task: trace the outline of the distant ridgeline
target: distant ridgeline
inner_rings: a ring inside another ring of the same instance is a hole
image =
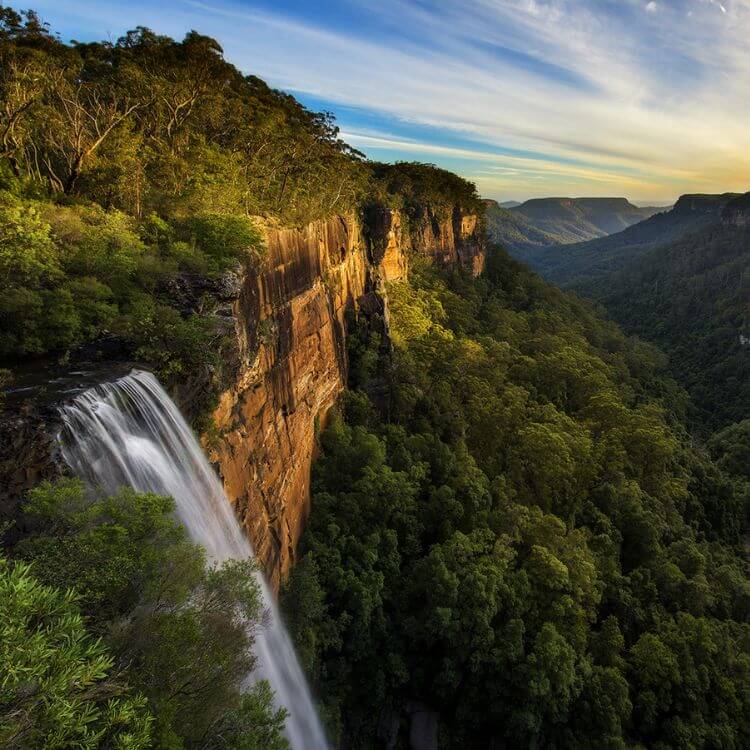
[[[488,231],[490,237],[521,257],[522,252],[546,246],[579,242],[618,232],[653,215],[662,209],[636,207],[624,198],[544,198],[530,200],[520,204],[509,203],[505,205],[492,201],[487,201]]]
[[[672,210],[659,213],[620,232],[583,243],[512,251],[547,279],[600,302],[625,329],[659,345],[669,354],[674,375],[688,390],[696,408],[693,418],[702,431],[709,432],[750,416],[750,234],[748,230],[750,195],[727,194],[715,195],[687,195],[680,198]]]
[[[563,247],[529,248],[511,251],[515,256],[524,261],[550,281],[563,286],[579,286],[587,280],[619,269],[650,251],[657,246],[671,242],[686,234],[706,227],[721,221],[722,211],[729,201],[736,198],[736,194],[713,195],[689,195],[681,197],[672,209],[665,209],[620,231],[584,242],[567,244]]]

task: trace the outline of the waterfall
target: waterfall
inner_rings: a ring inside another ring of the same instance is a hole
[[[253,555],[251,545],[244,534],[218,479],[191,430],[173,402],[152,374],[136,370],[116,381],[99,385],[84,392],[61,410],[63,422],[60,439],[63,457],[72,470],[92,487],[100,487],[111,494],[124,484],[138,491],[169,495],[174,499],[178,516],[192,539],[204,547],[210,560],[217,563],[232,559],[247,559]],[[294,750],[327,750],[328,744],[303,673],[273,598],[261,573],[258,578],[267,615],[267,625],[258,629],[255,645],[259,665],[247,681],[266,678],[275,692],[277,704],[287,708],[286,736]]]

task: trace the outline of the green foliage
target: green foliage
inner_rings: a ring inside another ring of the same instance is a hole
[[[32,533],[17,546],[18,555],[31,562],[41,581],[60,590],[74,589],[88,629],[101,636],[125,680],[145,698],[153,718],[153,748],[211,747],[278,748],[287,747],[281,733],[286,712],[274,709],[270,689],[262,683],[245,695],[240,691],[245,677],[254,666],[253,633],[262,617],[260,594],[251,561],[227,563],[218,568],[206,566],[203,550],[188,540],[184,530],[172,516],[172,499],[123,489],[116,496],[90,496],[78,480],[62,480],[56,484],[44,483],[30,493],[26,509]]]
[[[323,604],[325,595],[319,583],[317,566],[313,557],[307,557],[297,565],[295,573],[282,593],[281,602],[289,625],[296,634],[297,655],[304,669],[309,673],[313,673],[315,666],[315,659],[319,649],[318,642],[319,637],[318,632],[325,613]]]
[[[219,43],[192,30],[181,43],[139,26],[114,42],[62,44],[34,15],[5,14],[0,20],[0,129],[3,133],[0,156],[17,182],[45,183],[53,192],[86,197],[108,207],[116,207],[139,218],[154,213],[182,218],[213,212],[224,215],[280,214],[284,220],[299,223],[355,207],[370,178],[361,155],[342,141],[331,114],[310,112],[289,95],[273,90],[255,76],[245,76],[225,60]]]
[[[260,253],[261,238],[254,224],[249,218],[242,216],[231,216],[216,214],[205,214],[191,217],[183,222],[184,230],[189,236],[192,244],[197,246],[210,261],[215,270],[220,270],[243,258],[252,257],[258,258]]]
[[[375,182],[373,186],[373,195],[384,201],[394,203],[395,207],[403,209],[410,215],[424,211],[426,207],[441,208],[459,207],[463,212],[482,214],[484,206],[476,191],[475,185],[453,173],[430,164],[414,162],[398,162],[394,164],[376,163],[372,165],[372,171]]]
[[[0,300],[0,356],[12,362],[24,356],[54,353],[62,356],[79,346],[108,334],[118,336],[134,358],[150,363],[166,384],[178,383],[189,373],[198,374],[217,371],[224,328],[208,314],[216,304],[207,293],[189,309],[178,310],[171,289],[173,280],[198,277],[203,281],[191,282],[210,290],[211,279],[240,262],[259,262],[260,238],[251,221],[244,217],[204,216],[174,225],[152,214],[141,223],[115,209],[105,210],[94,204],[60,205],[45,201],[15,199],[0,203],[0,233],[6,237],[0,259],[0,275],[6,292]]]
[[[29,522],[40,531],[21,542],[19,549],[21,556],[34,561],[48,583],[62,589],[75,585],[80,608],[97,631],[134,608],[145,599],[156,597],[168,582],[171,596],[181,597],[190,590],[191,582],[201,577],[204,561],[201,552],[186,539],[184,532],[170,517],[175,505],[171,499],[150,494],[140,494],[124,487],[116,496],[90,499],[78,480],[64,480],[55,484],[43,483],[30,492],[24,509]]]
[[[13,374],[9,369],[5,368],[0,368],[0,408],[2,408],[4,404],[5,394],[5,388],[12,383],[13,379]]]
[[[50,223],[51,232],[60,247],[61,262],[65,271],[71,276],[95,277],[115,288],[120,284],[125,284],[133,276],[139,260],[147,249],[138,234],[136,222],[130,217],[117,210],[106,211],[98,205],[46,205],[45,217]]]
[[[151,720],[144,697],[130,694],[125,684],[112,676],[114,660],[103,643],[87,634],[73,590],[61,591],[41,583],[33,576],[31,567],[24,563],[12,563],[0,558],[0,743],[5,748],[115,748],[126,750],[151,747]]]
[[[563,243],[566,238],[548,232],[532,224],[523,214],[509,210],[492,200],[486,200],[487,234],[492,241],[514,252],[518,252],[531,247],[545,247]]]
[[[207,750],[289,750],[289,746],[283,735],[285,712],[280,709],[274,712],[268,711],[273,702],[272,692],[267,682],[261,680],[242,696],[239,705],[226,713],[220,722],[213,726],[211,734],[203,737],[201,747]]]
[[[712,436],[708,445],[711,453],[720,467],[731,476],[750,481],[750,418],[729,426]]]
[[[701,433],[706,434],[746,418],[750,395],[750,352],[747,301],[750,290],[750,236],[743,228],[720,224],[716,222],[701,231],[688,233],[666,245],[654,250],[617,273],[593,280],[580,290],[601,302],[609,314],[627,330],[659,345],[669,356],[673,376],[687,389],[696,408],[694,420]]]
[[[144,295],[132,300],[116,323],[115,330],[134,344],[136,358],[150,362],[155,367],[157,374],[167,382],[172,383],[203,366],[218,364],[218,353],[211,345],[214,332],[210,321],[196,314],[184,318],[174,307],[156,302],[152,297]]]
[[[477,280],[413,263],[410,280],[389,287],[393,351],[383,350],[377,336],[363,329],[350,338],[350,391],[320,440],[322,453],[313,473],[313,510],[301,542],[303,559],[292,572],[283,601],[307,668],[322,695],[332,731],[351,747],[372,747],[382,718],[417,699],[438,711],[445,746],[480,747],[499,742],[514,747],[741,747],[750,741],[747,710],[748,585],[741,541],[748,528],[742,483],[727,472],[741,462],[743,430],[721,437],[714,455],[738,456],[719,465],[692,449],[681,427],[685,396],[665,377],[663,358],[597,318],[585,304],[552,288],[497,251],[490,256],[486,274]]]
[[[36,286],[42,281],[60,276],[59,262],[55,245],[50,235],[50,227],[42,221],[38,211],[33,207],[24,205],[8,193],[1,195],[0,208],[0,277],[5,285],[14,282],[26,286]]]

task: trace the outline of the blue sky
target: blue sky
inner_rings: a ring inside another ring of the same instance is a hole
[[[231,63],[295,94],[306,106],[334,111],[346,140],[376,160],[425,160],[453,170],[477,182],[482,194],[503,200],[555,195],[590,196],[625,195],[639,202],[667,203],[683,192],[750,191],[750,0],[342,0],[200,0],[126,1],[40,0],[31,3],[65,40],[113,39],[139,24],[180,39],[191,28],[218,39]]]

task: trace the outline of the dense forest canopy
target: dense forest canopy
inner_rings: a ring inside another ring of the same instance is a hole
[[[750,234],[747,228],[747,209],[750,196],[727,193],[715,195],[683,195],[672,210],[662,212],[619,233],[580,244],[542,248],[510,246],[512,254],[539,272],[544,278],[600,303],[604,312],[629,332],[658,345],[669,356],[672,375],[687,389],[692,399],[691,426],[705,438],[713,431],[749,417],[750,394]]]
[[[0,33],[2,158],[16,177],[33,178],[57,193],[86,196],[106,207],[116,207],[138,218],[152,213],[186,216],[206,210],[245,214],[274,213],[289,221],[303,221],[353,206],[361,195],[368,176],[360,155],[339,139],[331,114],[309,112],[291,96],[272,90],[256,76],[244,76],[224,59],[218,42],[191,31],[181,43],[141,27],[113,42],[63,45],[33,15],[25,22],[11,10],[4,8]]]
[[[629,263],[619,272],[589,280],[578,288],[580,292],[599,301],[610,315],[627,330],[657,344],[668,352],[674,376],[688,389],[695,407],[694,424],[704,435],[750,416],[750,233],[743,227],[717,222],[700,231],[687,233],[676,240],[655,249],[634,263]]]
[[[32,12],[23,17],[6,7],[0,10],[0,124],[3,164],[17,178],[33,180],[55,194],[81,196],[140,218],[155,212],[164,218],[189,216],[206,211],[248,215],[271,214],[292,225],[350,210],[375,197],[410,205],[456,201],[466,208],[480,206],[474,186],[447,171],[421,164],[378,165],[366,163],[363,155],[344,142],[330,112],[312,113],[287,93],[270,89],[260,78],[243,74],[224,59],[219,43],[192,30],[181,43],[140,26],[112,42],[62,44]]]
[[[314,472],[313,512],[302,540],[302,559],[292,572],[284,599],[300,650],[323,696],[329,722],[347,747],[368,748],[406,734],[398,719],[407,705],[425,705],[440,717],[440,747],[742,748],[749,744],[750,589],[742,543],[747,530],[750,487],[742,460],[750,447],[747,428],[726,432],[712,444],[712,457],[693,447],[681,424],[686,397],[665,374],[662,355],[598,319],[585,304],[550,287],[496,248],[482,278],[416,266],[409,280],[390,287],[393,351],[384,350],[378,337],[365,331],[350,340],[351,384],[340,414],[322,436],[323,455]]]

